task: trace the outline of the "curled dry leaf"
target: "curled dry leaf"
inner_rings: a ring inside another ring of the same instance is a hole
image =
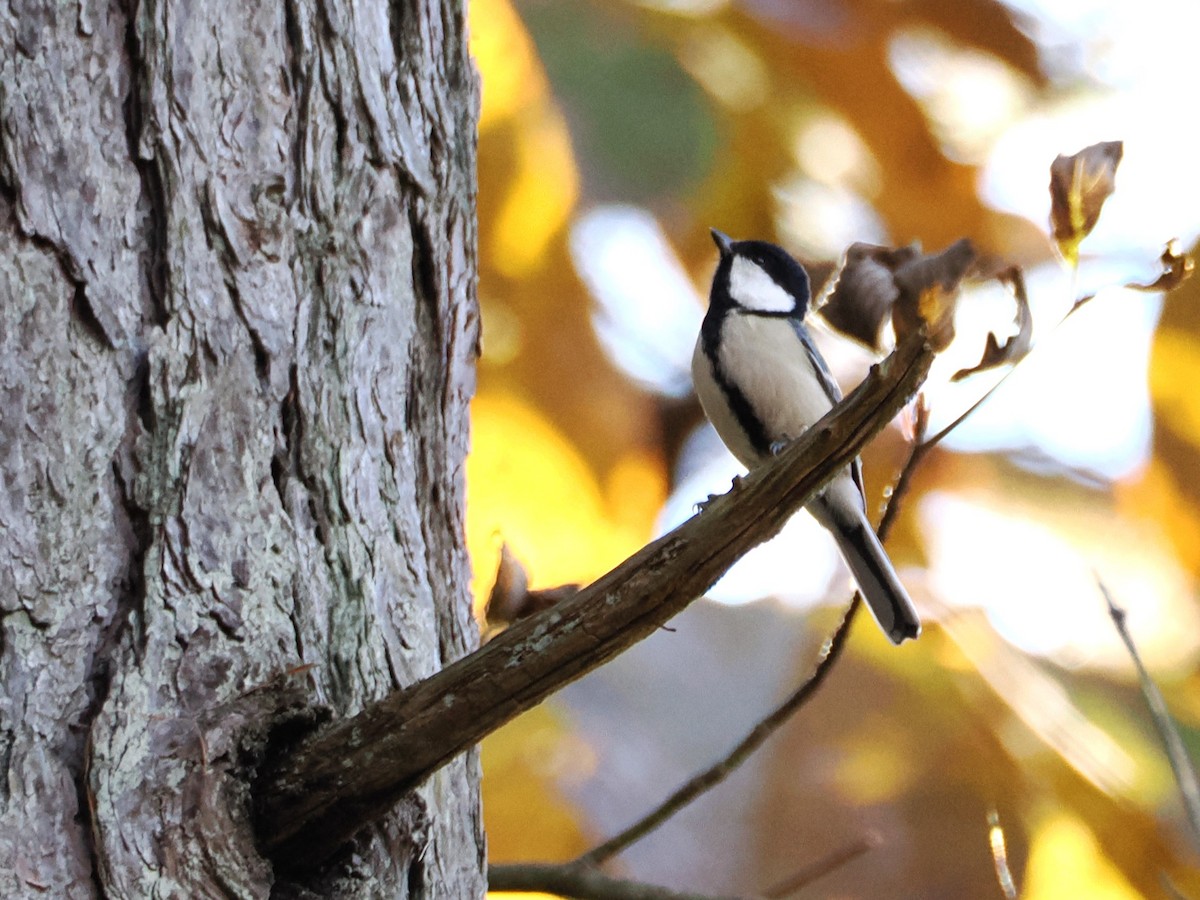
[[[921,256],[903,266],[895,272],[895,283],[899,290],[897,301],[892,310],[892,320],[897,342],[901,342],[922,325],[926,328],[931,346],[937,353],[949,346],[954,336],[954,313],[962,281],[977,259],[977,254],[971,242],[964,237],[938,254]]]
[[[1051,207],[1050,221],[1059,250],[1065,260],[1074,267],[1078,264],[1078,248],[1080,243],[1093,229],[1099,217],[1103,204],[1115,189],[1115,173],[1123,154],[1123,143],[1119,141],[1096,143],[1070,156],[1059,155],[1052,164],[1050,181]]]
[[[859,242],[847,248],[842,265],[836,275],[832,290],[827,293],[821,314],[832,327],[877,352],[882,352],[882,327],[900,294],[893,276],[897,269],[920,256],[919,246],[911,245],[896,249]]]
[[[485,621],[489,624],[506,623],[515,620],[514,611],[522,605],[528,593],[528,576],[526,570],[510,549],[508,544],[504,543],[501,548],[500,557],[494,583],[484,610]]]
[[[927,325],[930,340],[936,350],[943,350],[953,338],[953,314],[961,281],[976,259],[976,253],[970,242],[963,238],[939,254],[924,255],[916,244],[897,249],[857,242],[848,249],[834,286],[821,309],[822,316],[836,329],[877,351],[882,350],[882,325],[890,313],[897,342],[923,324]]]
[[[1154,282],[1148,284],[1130,283],[1126,287],[1137,290],[1153,292],[1167,292],[1175,289],[1191,276],[1194,268],[1194,260],[1190,255],[1181,252],[1177,238],[1167,243],[1161,256],[1162,272]]]
[[[1014,320],[1018,330],[1001,345],[994,332],[989,333],[980,362],[973,367],[960,370],[953,375],[951,380],[957,382],[973,374],[1018,361],[1028,354],[1031,347],[1033,323],[1022,270],[1015,265],[998,274],[997,278],[1006,285],[1013,297],[1016,308]]]
[[[528,589],[528,576],[524,567],[505,543],[502,547],[495,582],[484,609],[485,622],[489,627],[500,628],[547,608],[576,593],[580,585],[570,584],[548,589],[532,590]]]

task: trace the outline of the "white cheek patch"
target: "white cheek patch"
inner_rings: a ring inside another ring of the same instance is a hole
[[[795,309],[796,299],[772,280],[770,276],[759,266],[745,257],[738,256],[734,258],[731,269],[729,283],[729,292],[732,300],[745,310],[757,312],[782,313],[790,313]]]

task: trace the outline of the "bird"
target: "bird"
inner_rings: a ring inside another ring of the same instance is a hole
[[[720,254],[706,311],[692,357],[693,385],[706,415],[727,448],[748,469],[753,469],[810,428],[841,399],[841,392],[803,322],[810,302],[810,284],[806,269],[781,247],[759,240],[735,241],[716,229],[711,231]],[[867,518],[860,463],[857,459],[828,483],[805,507],[832,536],[873,616],[889,639],[897,645],[920,634],[920,617]]]

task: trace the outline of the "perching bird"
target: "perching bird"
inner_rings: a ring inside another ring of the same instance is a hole
[[[724,443],[738,460],[751,469],[811,427],[841,399],[841,393],[803,323],[810,298],[809,278],[802,266],[780,247],[762,241],[736,241],[714,229],[712,233],[721,255],[712,283],[709,305],[693,355],[692,374],[696,391],[706,414]],[[896,644],[920,634],[920,618],[866,517],[860,464],[857,459],[808,504],[808,511],[832,534],[866,602],[885,633]]]

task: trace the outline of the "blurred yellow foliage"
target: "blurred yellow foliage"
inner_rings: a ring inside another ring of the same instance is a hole
[[[530,711],[484,740],[481,751],[485,775],[482,788],[485,825],[489,838],[489,854],[493,862],[536,860],[540,859],[563,860],[571,859],[587,850],[590,837],[582,828],[579,812],[561,794],[557,783],[560,778],[582,777],[589,760],[587,749],[561,722],[551,706],[545,704]]]
[[[1055,814],[1049,818],[1034,832],[1022,900],[1061,900],[1065,898],[1087,898],[1091,900],[1140,900],[1141,896],[1106,858],[1099,844],[1087,826],[1079,818],[1066,814]]]
[[[903,754],[891,743],[878,740],[881,734],[894,733],[887,722],[874,722],[874,727],[866,728],[853,735],[838,760],[835,775],[840,792],[851,804],[863,806],[878,803],[885,803],[909,790],[916,777],[914,764],[918,761]]]
[[[650,538],[650,529],[662,507],[667,495],[667,486],[662,460],[635,449],[616,460],[605,481],[604,495],[610,521],[619,532],[643,543]]]
[[[496,133],[504,126],[508,129],[510,168],[498,214],[481,225],[486,231],[481,245],[490,265],[505,276],[516,278],[526,275],[544,261],[548,244],[564,227],[579,195],[579,179],[566,122],[548,90],[546,77],[526,29],[508,0],[482,0],[469,4],[471,49],[483,80],[483,97],[479,123],[481,138],[501,139]]]
[[[474,401],[472,411],[472,451],[467,464],[468,501],[467,539],[475,570],[475,592],[477,607],[491,589],[502,540],[508,542],[514,554],[529,569],[532,587],[547,587],[572,582],[590,582],[646,543],[653,514],[665,499],[665,487],[659,467],[632,454],[617,465],[604,488],[568,439],[533,407],[510,393],[484,391]]]
[[[524,108],[548,102],[549,92],[546,78],[532,41],[518,15],[508,0],[474,0],[468,5],[470,50],[483,81],[483,94],[479,120],[479,130],[482,135],[499,123],[513,117]]]
[[[1150,460],[1138,483],[1118,486],[1116,493],[1128,519],[1134,522],[1141,520],[1152,522],[1170,536],[1177,557],[1183,568],[1190,573],[1200,572],[1200,515],[1178,483],[1178,471],[1162,458],[1156,457]]]
[[[654,215],[691,276],[706,280],[714,253],[705,225],[797,246],[802,225],[841,240],[838,220],[826,203],[785,202],[794,183],[836,188],[869,208],[890,241],[939,247],[970,236],[986,256],[1036,265],[1052,255],[1044,225],[1000,212],[979,198],[982,152],[955,156],[946,136],[962,135],[965,114],[983,112],[990,128],[1010,124],[1009,112],[977,99],[961,76],[934,78],[933,89],[971,94],[950,132],[897,74],[897,46],[906,38],[929,74],[928,45],[910,38],[935,33],[942,57],[994,69],[1019,88],[1018,106],[1046,99],[1039,47],[1008,5],[990,0],[899,5],[889,0],[833,0],[837,24],[807,15],[805,4],[685,4],[583,2],[576,0],[472,0],[470,45],[483,81],[479,152],[480,291],[484,330],[468,479],[467,533],[477,605],[491,589],[502,540],[528,569],[533,588],[593,580],[647,542],[668,490],[668,468],[700,419],[695,404],[654,396],[627,379],[596,340],[596,304],[584,286],[569,237],[576,209],[598,202],[637,202]],[[1173,793],[1155,743],[1141,733],[1140,703],[1094,590],[1094,564],[1135,616],[1175,623],[1139,636],[1153,669],[1174,678],[1172,708],[1196,720],[1194,661],[1192,573],[1200,571],[1200,489],[1193,487],[1200,429],[1198,321],[1160,327],[1152,363],[1156,453],[1137,484],[1102,485],[1019,469],[991,455],[935,451],[920,468],[895,536],[902,561],[970,561],[970,585],[953,591],[907,566],[929,626],[919,645],[898,651],[865,620],[831,682],[805,711],[757,796],[706,817],[743,821],[747,862],[749,880],[796,865],[796,849],[879,828],[884,844],[825,880],[841,896],[934,896],[981,896],[995,886],[981,814],[1000,799],[1015,881],[1028,897],[1131,898],[1178,862],[1172,835],[1155,830]],[[599,761],[552,708],[518,718],[483,744],[485,815],[493,859],[567,859],[587,849],[586,815],[562,796],[563,776],[584,778]],[[990,592],[1011,619],[1023,610],[1062,645],[1079,642],[1072,668],[1053,668],[1007,642],[982,610],[939,616],[939,599]],[[605,713],[620,730],[659,683],[622,657]],[[659,754],[637,747],[645,771],[620,773],[633,786],[658,764],[675,782],[690,734],[663,736]],[[1119,788],[1095,774],[1096,724],[1125,756]],[[941,492],[989,515],[931,524],[918,514]],[[676,837],[659,837],[671,858],[727,851],[676,824]],[[887,479],[904,458],[895,433],[876,442],[866,460]],[[715,136],[711,152],[687,163],[677,149]],[[679,702],[697,679],[685,664],[677,675]],[[930,295],[923,311],[936,319],[946,298]],[[636,136],[658,161],[631,156]],[[778,661],[780,684],[794,671],[795,660]],[[673,82],[667,55],[686,76]],[[930,537],[941,527],[958,541]]]
[[[1194,388],[1200,380],[1200,345],[1195,336],[1175,329],[1161,328],[1156,335],[1154,350],[1155,359],[1150,371],[1150,390],[1162,417],[1170,423],[1171,428],[1196,446],[1200,446],[1200,394]]]
[[[548,244],[564,227],[578,196],[578,177],[566,123],[557,108],[549,105],[527,111],[528,120],[516,135],[514,173],[487,245],[491,263],[502,274],[515,278],[525,275],[543,262]]]

